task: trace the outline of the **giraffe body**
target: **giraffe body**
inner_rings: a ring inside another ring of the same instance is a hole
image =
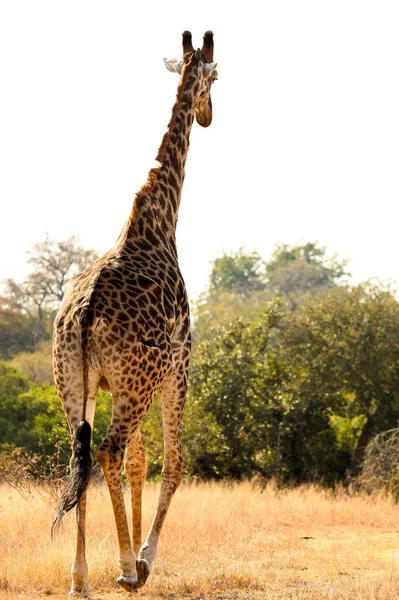
[[[189,307],[184,282],[179,269],[175,237],[176,226],[190,133],[194,118],[203,126],[208,126],[212,118],[210,88],[216,76],[213,54],[213,33],[206,32],[202,50],[193,51],[190,32],[183,32],[183,61],[165,61],[167,68],[181,74],[176,101],[172,111],[172,117],[157,156],[158,166],[150,171],[147,182],[136,196],[131,214],[114,247],[75,278],[65,297],[55,322],[53,352],[55,381],[69,422],[73,444],[70,476],[61,498],[55,522],[59,523],[64,513],[76,505],[78,526],[76,555],[72,568],[72,594],[88,595],[88,576],[85,551],[86,490],[90,472],[90,437],[94,419],[96,398],[99,387],[112,393],[112,421],[97,456],[108,485],[114,512],[119,544],[120,585],[130,592],[144,585],[157,552],[158,538],[174,492],[180,483],[182,472],[180,429],[187,384],[187,373],[190,350]],[[146,471],[146,460],[139,427],[158,391],[161,395],[164,436],[164,463],[159,501],[148,536],[141,547],[141,500]],[[131,488],[133,531],[133,545],[130,539],[120,477],[122,462]]]

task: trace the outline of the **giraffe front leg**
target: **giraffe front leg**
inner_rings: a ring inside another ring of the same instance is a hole
[[[158,542],[162,527],[173,496],[181,481],[183,468],[183,463],[181,453],[180,434],[181,422],[186,390],[185,378],[180,378],[173,376],[164,386],[161,393],[163,426],[164,434],[164,461],[162,474],[160,495],[155,513],[148,536],[140,550],[137,561],[138,589],[144,585],[150,573],[153,562],[157,555]]]
[[[128,444],[125,459],[125,471],[131,490],[132,520],[132,527],[133,549],[137,555],[141,545],[142,521],[142,492],[147,470],[147,462],[145,453],[141,438],[141,433],[139,428],[137,432]]]

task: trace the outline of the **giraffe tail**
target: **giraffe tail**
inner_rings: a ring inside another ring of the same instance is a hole
[[[90,424],[86,419],[86,409],[88,390],[88,351],[90,327],[90,323],[88,323],[88,312],[86,310],[82,320],[86,327],[82,327],[81,334],[82,360],[83,384],[83,400],[82,419],[79,423],[74,433],[72,448],[72,455],[69,466],[69,472],[65,480],[63,489],[54,517],[51,530],[52,536],[59,530],[63,516],[78,504],[88,486],[92,469],[93,461],[91,453],[91,445],[92,429]]]
[[[69,469],[69,473],[65,481],[64,486],[54,517],[51,530],[53,536],[59,530],[63,516],[78,504],[88,485],[91,473],[93,462],[90,449],[92,432],[90,424],[86,420],[82,420],[79,424],[75,432]]]

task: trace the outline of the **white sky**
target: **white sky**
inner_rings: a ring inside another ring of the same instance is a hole
[[[201,46],[203,32],[213,29],[219,77],[213,88],[214,123],[206,130],[194,124],[178,227],[178,244],[181,265],[191,299],[206,287],[211,261],[224,251],[236,251],[241,245],[268,258],[277,242],[319,241],[348,259],[356,281],[372,277],[399,280],[397,249],[399,182],[399,2],[379,0],[280,0],[257,2],[152,2],[84,0],[3,0],[0,4],[0,196],[1,202],[0,243],[0,280],[11,276],[19,281],[26,273],[26,251],[47,233],[58,241],[78,233],[84,246],[104,251],[112,246],[129,213],[135,192],[144,182],[167,126],[179,79],[164,69],[163,56],[180,56],[182,30],[192,30],[194,47]]]

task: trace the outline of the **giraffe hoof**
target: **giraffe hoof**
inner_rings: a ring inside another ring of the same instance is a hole
[[[144,559],[138,559],[136,562],[136,568],[138,577],[137,588],[141,588],[146,582],[150,573],[150,568],[148,562]]]
[[[79,589],[73,588],[71,589],[69,595],[74,598],[87,598],[89,595],[89,591],[88,586],[86,586],[81,590],[77,590]]]
[[[138,584],[137,578],[133,577],[123,576],[121,576],[117,578],[117,582],[122,588],[128,592],[132,593],[137,592]]]

